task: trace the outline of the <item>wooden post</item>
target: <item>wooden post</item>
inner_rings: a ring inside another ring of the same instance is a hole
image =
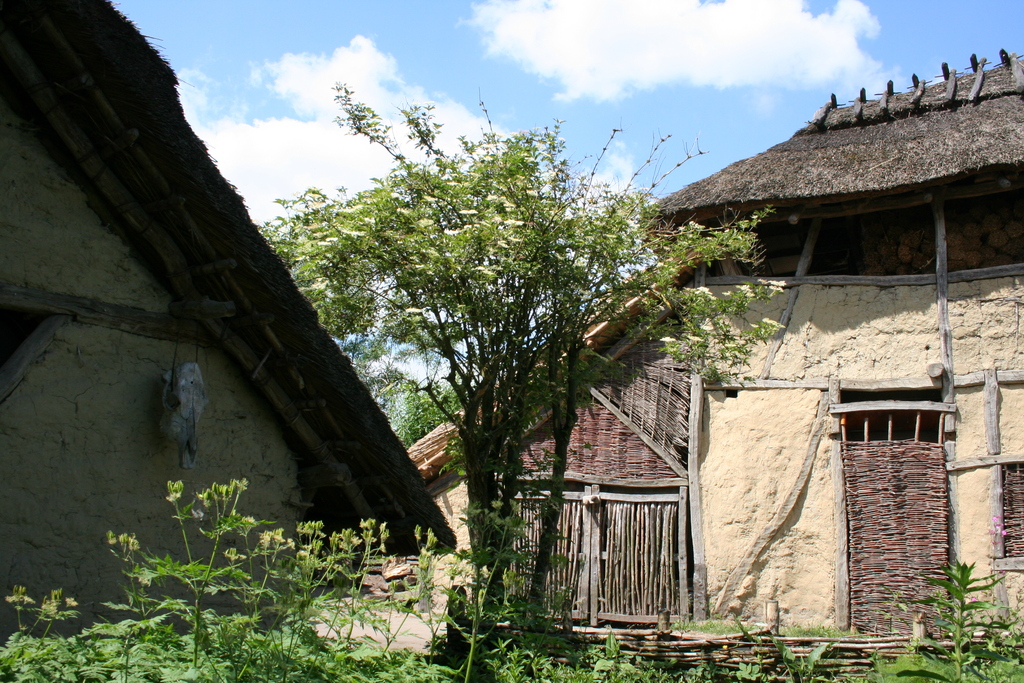
[[[832,437],[830,465],[834,492],[834,510],[836,537],[836,574],[834,604],[836,628],[845,630],[850,628],[850,602],[848,540],[848,529],[845,490],[845,478],[843,470],[841,452],[842,442],[845,438],[845,428],[842,428],[842,438]],[[831,377],[829,383],[829,403],[834,404],[840,402],[839,378]],[[836,422],[840,419],[845,420],[845,414],[840,418],[833,418],[833,431],[840,431]]]
[[[936,264],[936,294],[941,362],[943,367],[942,386],[942,401],[948,403],[955,403],[954,369],[953,360],[952,335],[948,309],[948,253],[944,207],[946,188],[941,187],[934,190],[931,203],[935,232]],[[948,478],[950,558],[951,562],[959,557],[959,530],[957,508],[957,477],[955,473],[950,473]],[[940,417],[945,428],[940,430],[940,438],[945,448],[947,461],[952,461],[955,457],[955,442],[951,439],[943,441],[942,430],[949,434],[955,427],[955,417],[951,416]]]
[[[693,555],[693,591],[692,620],[697,621],[707,620],[707,590],[701,503],[700,462],[701,434],[703,418],[704,388],[703,379],[699,373],[694,373],[691,380],[690,400],[688,452],[687,468],[689,491],[689,514]]]
[[[780,628],[780,624],[779,605],[777,600],[768,600],[765,605],[766,621],[769,632],[774,635],[778,635]]]
[[[30,367],[43,353],[50,344],[59,328],[69,321],[70,317],[66,315],[53,315],[42,320],[30,334],[25,338],[14,352],[6,361],[0,364],[0,404],[4,401],[14,390],[22,380]]]
[[[601,526],[600,521],[601,504],[599,497],[601,488],[597,485],[592,485],[585,488],[586,519],[585,528],[585,546],[587,550],[587,587],[589,620],[591,626],[597,626],[600,597]]]
[[[916,610],[913,614],[912,633],[912,640],[922,640],[927,637],[925,617],[924,613]]]
[[[678,550],[677,557],[679,584],[679,604],[678,613],[684,621],[690,614],[690,592],[688,576],[688,563],[687,544],[688,532],[687,528],[688,522],[688,486],[680,486],[679,491],[678,516]]]
[[[988,456],[998,455],[1001,453],[1001,440],[999,419],[1000,401],[1000,394],[996,370],[994,367],[984,371],[985,382],[984,387],[984,419]]]

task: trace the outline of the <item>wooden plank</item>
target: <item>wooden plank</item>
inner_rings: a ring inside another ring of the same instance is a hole
[[[991,534],[993,559],[1000,559],[1005,557],[1005,548],[1003,532],[1005,523],[1004,519],[1004,511],[1003,466],[992,467],[990,474],[990,517],[995,527]]]
[[[931,204],[934,224],[936,258],[936,295],[939,331],[940,357],[944,369],[942,401],[949,403],[954,403],[955,386],[953,368],[952,334],[948,308],[948,273],[946,223],[944,210],[945,188],[938,188]]]
[[[679,477],[687,477],[687,471],[674,455],[670,453],[639,428],[623,413],[597,388],[591,386],[590,391],[592,396],[635,434],[653,451],[658,454]]]
[[[849,534],[846,504],[846,487],[841,454],[841,441],[838,435],[839,429],[839,418],[833,418],[833,434],[830,455],[830,465],[834,494],[834,514],[836,529],[836,574],[834,600],[835,624],[837,628],[845,630],[850,628],[850,594],[849,571]],[[837,378],[830,381],[829,394],[829,403],[838,403],[841,383]]]
[[[691,380],[687,469],[689,480],[689,513],[693,559],[693,589],[692,620],[702,621],[707,619],[707,592],[705,555],[702,522],[700,472],[701,435],[703,423],[704,390],[703,381],[699,373],[694,373]]]
[[[995,571],[1024,571],[1024,557],[1015,557],[1011,558],[1003,558],[994,560],[992,564]]]
[[[107,303],[84,297],[56,293],[4,283],[0,283],[0,308],[22,312],[71,316],[76,322],[112,329],[153,338],[191,344],[212,345],[213,339],[197,321],[174,318],[168,314],[152,312],[131,307]]]
[[[588,559],[588,585],[590,617],[590,622],[593,627],[597,625],[599,605],[602,592],[600,588],[601,548],[601,504],[587,504],[587,514],[591,517]],[[599,497],[600,487],[596,485],[587,487],[590,496]]]
[[[678,612],[685,619],[690,615],[689,604],[688,558],[687,552],[688,500],[688,487],[680,486],[678,497],[677,520],[677,565],[679,595]]]
[[[773,361],[783,342],[789,326],[795,306],[799,296],[799,287],[794,287],[789,291],[787,305],[779,320],[780,327],[775,334],[769,346],[764,365],[759,377],[761,379],[769,378]],[[799,277],[805,276],[812,260],[815,247],[821,227],[821,219],[816,217],[812,221],[794,276]]]
[[[822,392],[815,417],[812,423],[810,436],[802,465],[796,479],[788,494],[778,507],[772,519],[753,542],[734,570],[730,574],[718,596],[713,611],[716,615],[724,616],[723,608],[747,578],[754,564],[782,528],[792,513],[801,494],[806,488],[822,437],[828,416],[829,396],[828,392]]]
[[[986,443],[989,456],[999,455],[1001,450],[1000,426],[999,422],[1000,398],[999,387],[995,367],[984,371],[985,376],[984,393],[984,420],[986,436]]]
[[[955,271],[948,274],[948,281],[952,283],[1024,275],[1024,264],[1019,263],[975,269]]]
[[[578,603],[581,611],[593,622],[592,615],[596,613],[596,596],[591,594],[590,587],[590,574],[593,561],[591,557],[591,540],[594,534],[594,516],[592,512],[593,505],[583,505],[582,526],[582,533],[580,553],[582,562],[577,593],[579,597]],[[591,485],[584,487],[584,495],[591,496]]]
[[[888,287],[913,285],[920,286],[935,285],[935,275],[927,274],[919,275],[871,276],[851,275],[815,275],[798,277],[794,276],[773,277],[769,278],[749,276],[713,276],[707,278],[707,286],[730,286],[744,284],[773,284],[784,288],[788,288],[804,285],[832,286],[836,285]]]
[[[1024,454],[1001,454],[996,456],[984,457],[947,462],[946,467],[947,471],[952,472],[974,469],[984,467],[1017,464],[1024,464]]]
[[[10,357],[0,367],[0,404],[4,401],[15,389],[23,379],[31,365],[41,356],[52,341],[59,328],[69,321],[70,317],[66,315],[52,315],[39,322],[35,329],[26,337]]]
[[[747,390],[770,389],[808,389],[827,390],[829,381],[825,378],[811,378],[804,380],[756,379],[725,383],[709,384],[704,388],[707,390]]]
[[[682,486],[687,485],[687,478],[684,476],[668,478],[650,479],[633,479],[605,476],[593,475],[586,473],[567,471],[564,476],[566,481],[613,486],[641,488],[662,488]],[[524,480],[542,480],[547,479],[548,475],[537,473],[526,473],[520,478]]]
[[[959,388],[963,387],[980,386],[985,383],[985,371],[978,371],[968,374],[955,376],[955,386]],[[999,384],[1013,384],[1024,383],[1024,370],[996,370],[996,376]]]
[[[664,494],[642,494],[601,492],[599,496],[601,500],[606,501],[631,502],[658,502],[662,503],[671,502],[677,502],[678,498],[678,493]]]
[[[919,390],[937,388],[941,388],[941,380],[926,377],[914,377],[883,379],[845,379],[839,381],[841,390],[866,391]]]
[[[865,401],[831,405],[830,412],[834,414],[867,412],[872,411],[923,411],[955,413],[956,405],[951,403],[928,401]]]

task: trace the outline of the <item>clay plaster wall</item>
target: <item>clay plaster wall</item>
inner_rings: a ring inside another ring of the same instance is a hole
[[[777,379],[799,379],[834,376],[841,378],[886,378],[924,375],[927,364],[940,361],[938,341],[938,320],[934,287],[917,287],[817,286],[803,285],[800,289],[787,332],[773,363],[770,376]],[[764,318],[779,320],[792,290],[787,290],[773,297],[772,301],[751,310],[748,319],[757,320]],[[751,359],[749,372],[757,376],[763,368],[768,346],[760,346]]]
[[[60,587],[80,601],[85,619],[104,601],[121,600],[120,570],[104,541],[107,530],[137,533],[142,545],[158,552],[176,551],[180,537],[165,500],[167,480],[185,480],[187,492],[233,478],[248,478],[251,490],[243,498],[245,511],[286,524],[295,523],[295,509],[283,503],[294,495],[295,467],[275,416],[222,351],[184,346],[175,349],[175,344],[70,322],[60,329],[44,356],[32,365],[18,387],[0,406],[0,461],[5,469],[0,490],[0,592],[21,583],[38,599],[46,591]],[[165,311],[171,297],[115,233],[105,227],[86,203],[86,196],[0,98],[0,267],[0,282],[79,296],[156,311]],[[199,463],[193,471],[179,469],[177,446],[160,432],[162,376],[175,361],[199,360],[210,402],[199,423]],[[13,629],[13,610],[0,602],[0,637]]]
[[[992,549],[991,542],[995,527],[990,506],[992,468],[984,467],[955,473],[960,553],[960,560],[977,565],[980,572],[988,572],[991,567]],[[988,455],[984,416],[983,387],[960,388],[957,393],[958,414],[956,460],[967,460]],[[1000,387],[1000,440],[1002,453],[1024,453],[1024,423],[1019,418],[1024,412],[1024,385],[1005,385]],[[1024,575],[1017,572],[1006,573],[1008,592],[1013,607],[1020,608],[1024,597]]]
[[[739,392],[736,398],[726,398],[724,392],[707,392],[706,446],[701,458],[702,509],[709,601],[713,609],[728,578],[763,529],[767,527],[795,483],[806,454],[821,393],[816,390],[783,389]],[[763,621],[765,600],[777,599],[786,624],[815,624],[831,619],[834,611],[835,549],[834,496],[829,466],[831,443],[825,431],[815,457],[808,485],[789,518],[742,582],[737,593],[724,597],[723,611]]]
[[[1024,369],[1024,345],[1021,338],[1020,319],[1021,298],[1024,294],[1024,284],[1020,278],[1002,278],[972,282],[950,284],[950,322],[954,338],[953,355],[955,373],[963,374],[994,367],[1001,369]]]
[[[457,544],[455,549],[460,550],[469,549],[469,531],[465,521],[466,509],[468,505],[468,487],[463,480],[455,486],[433,497],[438,505],[451,529],[455,532]]]
[[[160,432],[162,376],[175,358],[175,344],[71,322],[60,329],[44,356],[32,366],[19,386],[0,406],[0,449],[5,470],[0,506],[0,581],[5,589],[20,583],[36,596],[59,586],[81,602],[85,616],[101,608],[99,602],[120,599],[120,569],[104,542],[106,531],[136,532],[143,546],[155,552],[180,552],[180,536],[165,497],[168,480],[185,480],[187,494],[210,484],[245,477],[251,484],[243,499],[243,511],[290,526],[296,518],[295,509],[284,504],[295,492],[295,467],[273,414],[220,350],[198,350],[209,403],[199,422],[199,462],[193,470],[181,470],[176,445]],[[0,633],[10,632],[12,612],[0,608]],[[196,358],[196,348],[178,347],[178,361]]]
[[[171,298],[139,261],[132,257],[126,244],[105,226],[87,205],[84,193],[58,164],[54,162],[23,121],[12,113],[4,100],[0,97],[0,207],[0,282],[54,292],[98,299],[107,302],[164,312]]]

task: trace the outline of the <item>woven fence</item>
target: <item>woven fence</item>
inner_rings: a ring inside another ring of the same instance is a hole
[[[849,531],[849,572],[852,625],[865,632],[910,631],[911,625],[899,615],[895,602],[905,603],[930,596],[935,591],[923,576],[942,577],[939,568],[948,562],[948,500],[944,450],[940,444],[911,441],[843,442],[842,457],[845,477]],[[928,609],[921,608],[930,622]]]
[[[1024,465],[1006,465],[1003,471],[1003,517],[1002,522],[1005,533],[1003,540],[1006,557],[1017,557],[1024,556]]]

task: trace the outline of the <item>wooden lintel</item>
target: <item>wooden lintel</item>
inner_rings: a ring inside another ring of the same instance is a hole
[[[880,391],[915,390],[941,388],[941,379],[934,379],[930,377],[907,377],[905,378],[879,379],[846,379],[840,380],[840,390],[865,391],[865,392]]]
[[[709,384],[704,387],[708,391],[739,390],[786,389],[809,389],[828,390],[828,378],[809,378],[804,380],[760,379],[754,379],[732,382]]]
[[[153,338],[192,344],[211,345],[212,337],[194,321],[175,318],[168,315],[120,305],[106,303],[84,297],[56,293],[8,284],[0,283],[0,308],[29,313],[69,315],[78,323],[98,326]]]
[[[831,414],[851,413],[873,411],[926,411],[952,413],[956,412],[956,403],[949,403],[930,401],[893,401],[883,400],[881,401],[870,401],[834,404],[830,408]]]
[[[953,472],[995,466],[1019,464],[1024,464],[1024,454],[1002,454],[998,455],[947,462],[945,466],[948,472]]]
[[[52,340],[58,329],[70,319],[68,315],[52,315],[40,322],[36,327],[22,342],[14,352],[0,367],[0,404],[14,391],[24,377],[30,367],[44,352]]]

